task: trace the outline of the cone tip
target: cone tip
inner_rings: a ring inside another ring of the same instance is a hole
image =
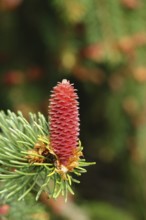
[[[69,84],[69,81],[67,79],[63,79],[62,82],[64,84]]]

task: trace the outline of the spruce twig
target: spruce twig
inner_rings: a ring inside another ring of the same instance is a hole
[[[61,193],[67,201],[67,193],[75,194],[72,189],[72,182],[78,183],[80,182],[71,175],[73,173],[78,176],[86,172],[85,167],[95,163],[87,163],[82,157],[82,152],[83,148],[79,140],[76,148],[77,139],[72,139],[76,142],[69,142],[72,140],[68,140],[68,143],[74,143],[74,148],[70,145],[66,145],[66,150],[67,154],[63,156],[63,150],[59,147],[56,152],[50,142],[49,128],[48,123],[45,118],[41,113],[35,114],[30,113],[28,122],[20,111],[16,114],[8,110],[7,113],[0,111],[0,129],[1,127],[0,139],[0,198],[4,201],[14,200],[16,198],[19,200],[23,199],[28,193],[33,191],[36,192],[36,199],[37,201],[42,191],[46,191],[48,193],[48,197],[57,198]],[[60,86],[70,87],[71,85],[66,81],[62,81],[65,83]],[[70,121],[69,129],[73,129],[74,121]],[[54,141],[57,138],[56,133],[53,133],[54,143],[59,143]],[[68,135],[68,133],[63,133],[64,126],[62,129],[62,134]],[[76,128],[72,131],[77,135]],[[76,111],[74,117],[76,120]],[[61,150],[61,155],[58,151]],[[66,113],[64,111],[64,118]],[[59,121],[61,119],[57,116]],[[53,124],[51,124],[51,125],[53,129]]]
[[[19,200],[23,199],[28,193],[36,188],[37,191],[36,196],[37,201],[42,191],[47,191],[49,197],[57,198],[61,193],[67,200],[67,191],[73,194],[72,186],[72,182],[80,183],[79,181],[72,177],[71,173],[67,173],[67,177],[65,180],[57,171],[56,166],[53,160],[51,161],[52,154],[48,154],[44,156],[34,153],[33,150],[37,143],[41,143],[46,145],[46,149],[50,148],[49,147],[49,139],[48,124],[45,118],[41,113],[29,115],[29,122],[25,119],[21,112],[19,112],[16,114],[8,110],[6,115],[2,110],[0,113],[0,126],[1,130],[0,139],[0,179],[1,183],[0,198],[4,201],[8,201],[15,198]],[[79,166],[72,171],[74,173],[78,175],[87,171],[83,167],[94,164],[85,162],[84,159],[79,159]],[[38,162],[32,162],[35,156]],[[42,162],[39,162],[40,158],[44,158]],[[81,144],[79,147],[81,148]]]

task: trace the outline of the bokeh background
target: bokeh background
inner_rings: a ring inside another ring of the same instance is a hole
[[[96,165],[88,168],[88,172],[80,178],[82,184],[73,186],[76,193],[75,198],[70,197],[66,205],[61,197],[58,201],[47,200],[43,196],[37,204],[31,195],[25,201],[19,202],[15,201],[0,208],[1,218],[8,220],[54,220],[58,219],[68,220],[146,220],[146,214],[146,0],[140,0],[15,0],[0,0],[0,109],[16,111],[20,109],[27,118],[29,112],[41,111],[47,118],[48,102],[51,88],[64,78],[70,80],[78,91],[80,106],[81,129],[80,138],[84,147],[84,154],[88,161],[96,161]]]

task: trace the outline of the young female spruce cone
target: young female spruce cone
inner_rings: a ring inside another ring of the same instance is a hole
[[[77,102],[78,97],[73,86],[70,82],[65,79],[61,81],[63,82],[57,84],[53,89],[49,104],[49,109],[50,141],[51,147],[56,155],[57,155],[58,160],[61,165],[67,166],[70,161],[72,161],[78,145],[79,127],[79,123],[78,100]]]

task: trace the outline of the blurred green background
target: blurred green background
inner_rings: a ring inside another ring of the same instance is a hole
[[[80,138],[84,147],[84,154],[88,161],[96,161],[96,165],[88,168],[88,172],[80,178],[82,184],[74,186],[76,193],[75,198],[70,198],[68,203],[64,204],[61,198],[55,202],[51,200],[49,202],[43,199],[37,204],[31,196],[25,201],[11,204],[9,214],[2,215],[1,219],[16,220],[53,220],[58,219],[67,220],[146,220],[146,99],[146,0],[0,0],[0,109],[10,109],[14,111],[21,110],[26,117],[30,111],[34,112],[41,111],[47,118],[48,102],[51,88],[64,78],[70,80],[78,91],[80,106],[81,129]]]

